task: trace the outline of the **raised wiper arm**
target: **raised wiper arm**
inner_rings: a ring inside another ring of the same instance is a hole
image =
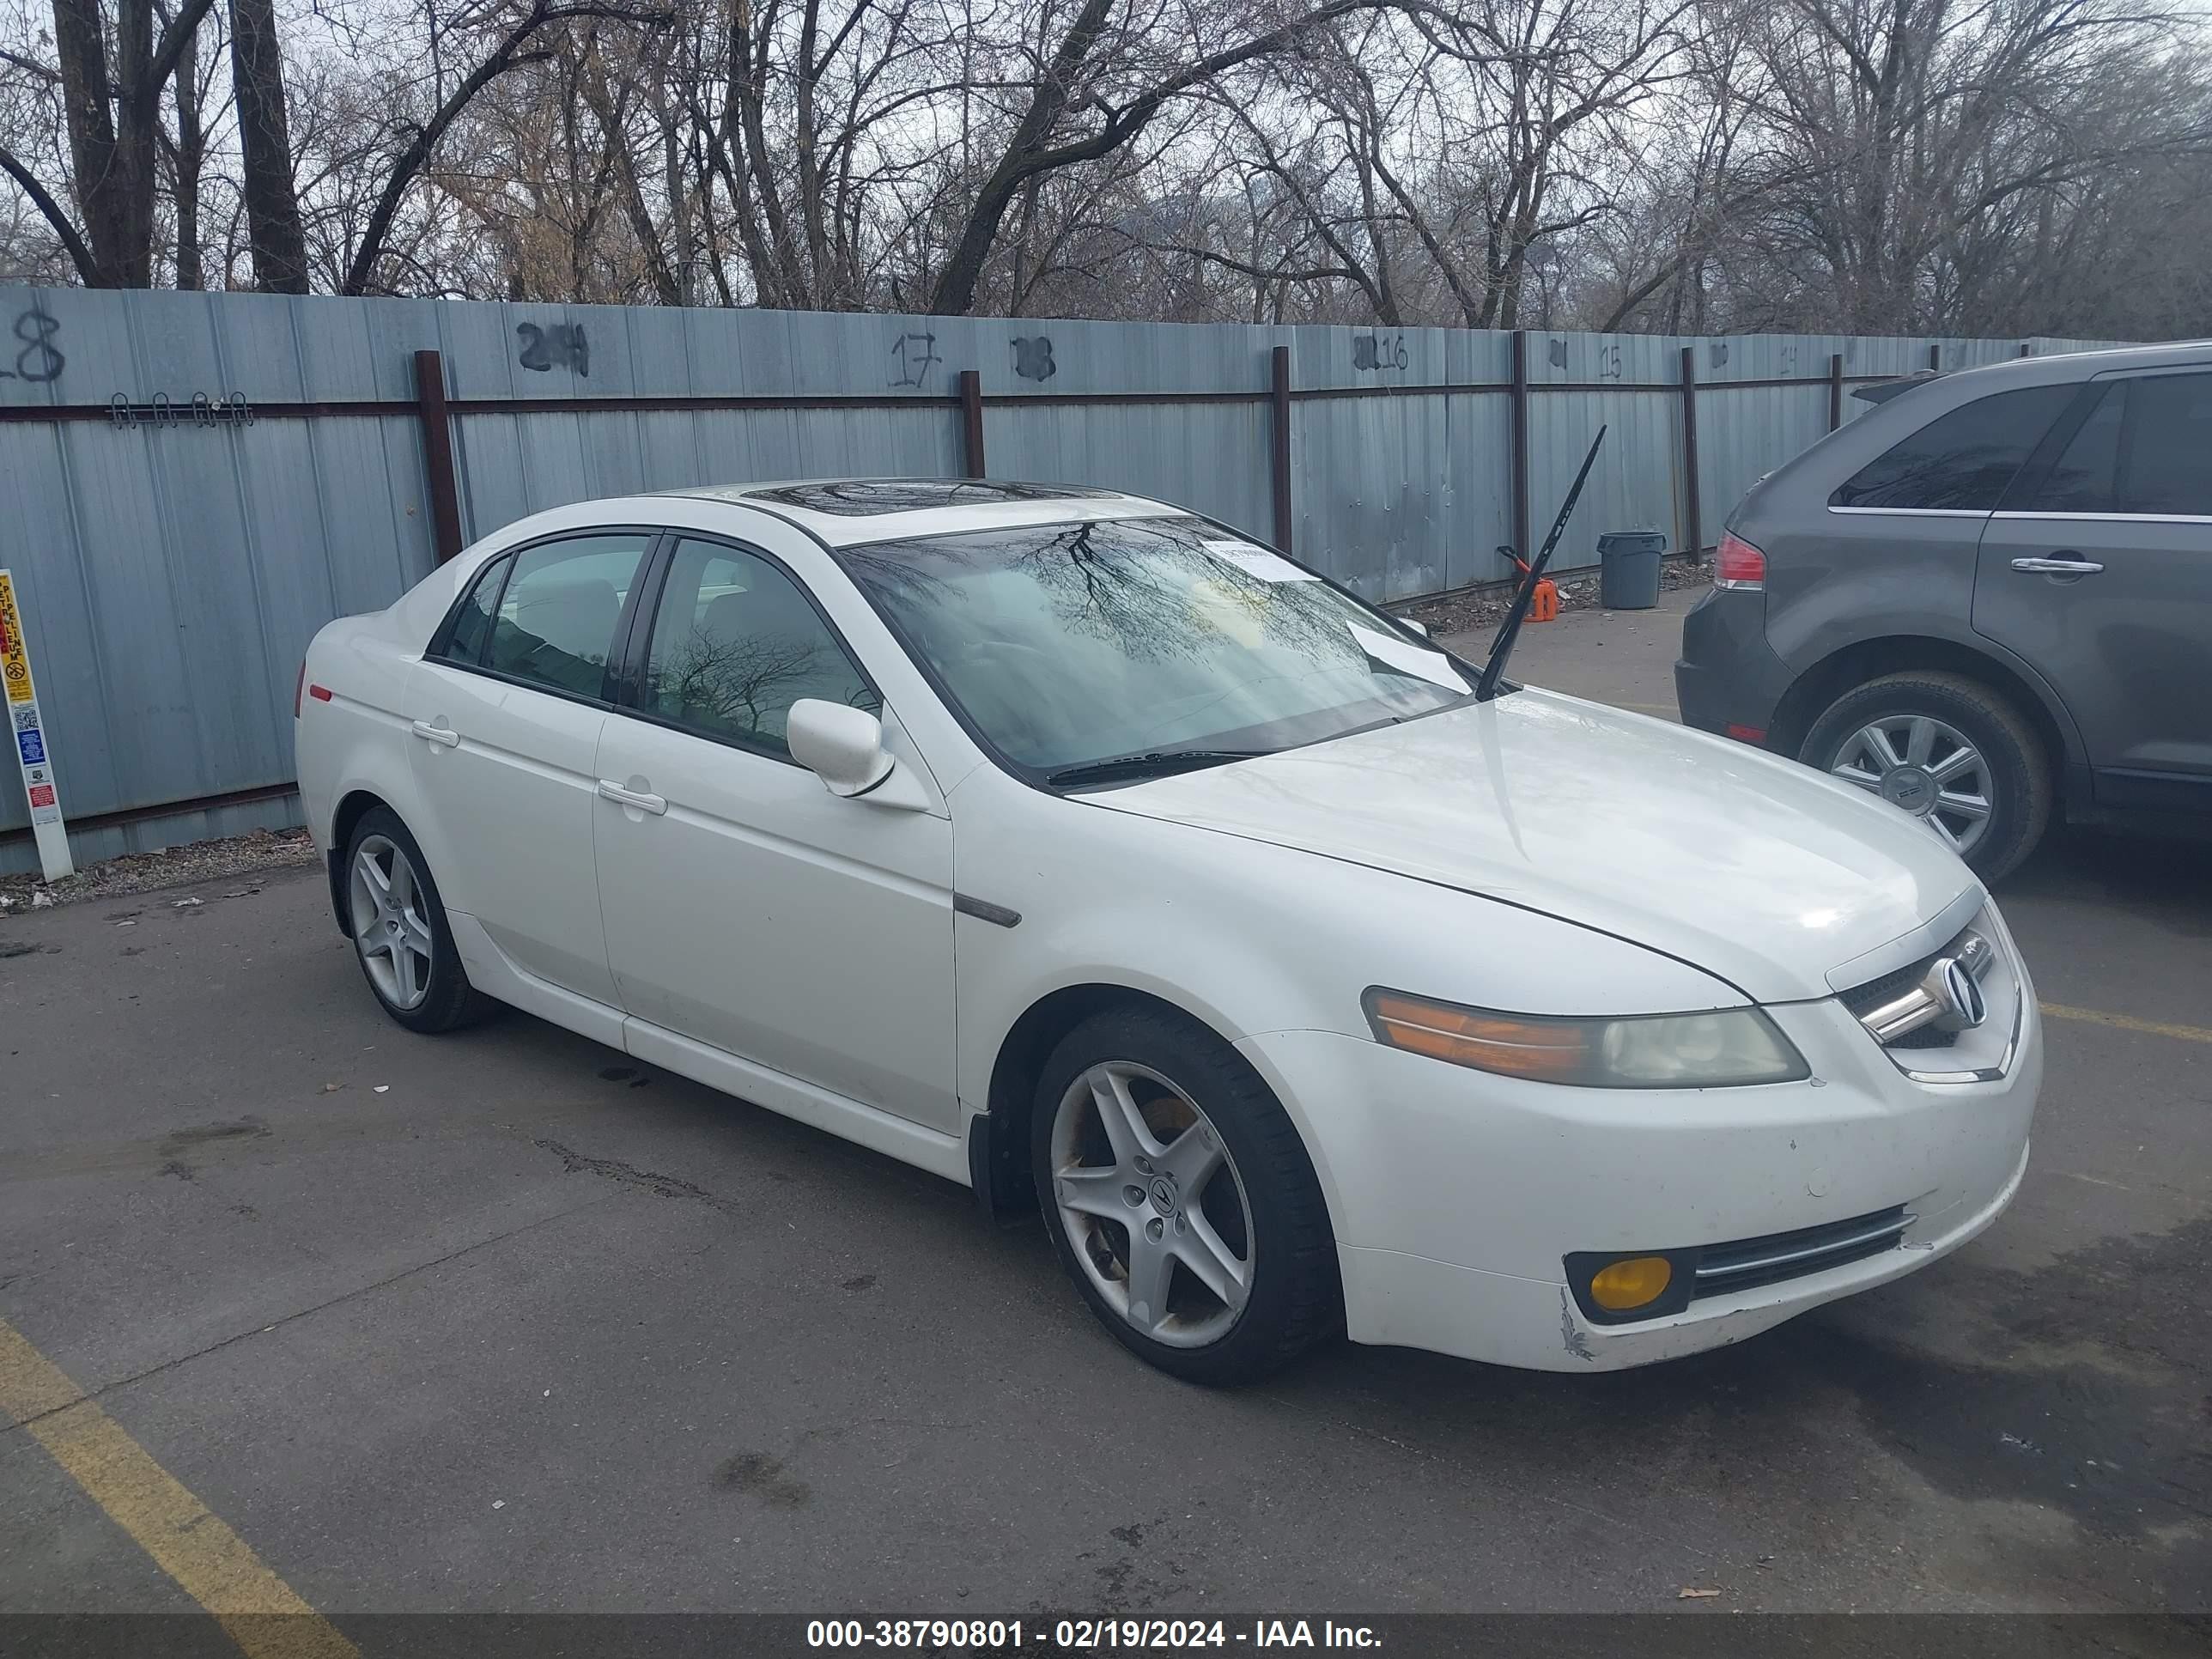
[[[1048,785],[1059,786],[1166,775],[1256,757],[1267,750],[1185,750],[1172,751],[1154,751],[1116,757],[1061,769],[1048,775],[1045,781]]]
[[[1540,551],[1527,567],[1525,577],[1493,641],[1492,647],[1477,683],[1475,696],[1480,702],[1493,699],[1500,676],[1525,619],[1535,591],[1580,495],[1607,429],[1601,425]]]

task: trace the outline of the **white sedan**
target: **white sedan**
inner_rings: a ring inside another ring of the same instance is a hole
[[[1073,1284],[1115,1336],[1151,1363],[1206,1382],[1256,1376],[1328,1334],[1566,1371],[1630,1365],[1718,1346],[1927,1264],[1991,1223],[2021,1182],[2042,1060],[2035,997],[1998,910],[1966,866],[1921,825],[1841,783],[1715,738],[1510,682],[1486,700],[1470,665],[1275,552],[1173,506],[1085,488],[902,480],[703,489],[569,505],[483,539],[382,612],[331,623],[307,653],[295,721],[300,783],[337,912],[379,1001],[404,1026],[436,1033],[504,1003],[967,1185],[991,1212],[1039,1206]]]

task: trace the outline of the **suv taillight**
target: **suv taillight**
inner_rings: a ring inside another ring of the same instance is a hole
[[[1766,568],[1766,557],[1761,550],[1732,533],[1724,533],[1717,550],[1715,564],[1715,584],[1719,588],[1760,590],[1764,587]]]

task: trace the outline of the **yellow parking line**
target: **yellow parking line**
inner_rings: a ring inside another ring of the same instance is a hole
[[[0,1408],[21,1424],[113,1521],[224,1628],[251,1659],[358,1659],[356,1648],[276,1575],[238,1534],[210,1512],[58,1368],[3,1320],[0,1322]]]
[[[2041,1001],[2039,1007],[2046,1017],[2095,1024],[2117,1029],[2212,1044],[2212,1029],[2183,1024],[2149,1021],[2130,1016]]]

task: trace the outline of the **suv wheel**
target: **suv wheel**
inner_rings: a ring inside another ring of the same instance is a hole
[[[2042,836],[2052,806],[2050,764],[2041,744],[2017,708],[1987,686],[1963,676],[1931,671],[1909,671],[1877,678],[1838,697],[1814,722],[1800,750],[1800,759],[1922,818],[1988,883],[2003,877],[2028,855]]]

